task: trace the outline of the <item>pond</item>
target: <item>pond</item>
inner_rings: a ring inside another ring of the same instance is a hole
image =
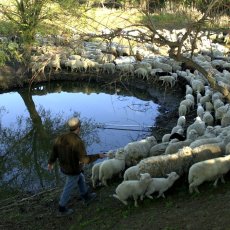
[[[1,179],[0,186],[8,186],[28,191],[36,191],[57,185],[62,180],[57,166],[53,174],[47,171],[47,160],[50,153],[53,139],[59,134],[68,130],[66,122],[71,116],[79,116],[82,122],[82,137],[86,144],[88,153],[93,154],[123,147],[128,143],[132,141],[139,140],[147,136],[151,135],[150,128],[154,126],[157,117],[160,113],[159,110],[160,106],[155,102],[147,90],[138,90],[120,86],[100,85],[85,83],[68,82],[64,83],[55,82],[51,84],[38,85],[30,90],[28,89],[23,89],[13,92],[0,94],[0,113],[1,149],[0,153]]]

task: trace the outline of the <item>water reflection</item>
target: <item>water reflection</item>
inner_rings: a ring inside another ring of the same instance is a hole
[[[88,153],[92,153],[102,152],[122,147],[129,142],[135,140],[142,138],[147,135],[148,127],[153,125],[158,114],[157,107],[146,92],[142,90],[136,92],[132,89],[111,87],[110,85],[101,86],[89,84],[78,84],[73,82],[59,84],[57,83],[37,86],[32,89],[24,89],[13,93],[0,95],[1,102],[0,113],[0,137],[1,141],[0,150],[0,170],[1,186],[8,185],[24,190],[36,191],[42,188],[51,187],[60,183],[60,175],[57,166],[54,173],[50,174],[47,170],[47,160],[50,152],[53,139],[59,134],[67,130],[66,121],[70,116],[80,116],[82,121],[82,137],[86,143]]]

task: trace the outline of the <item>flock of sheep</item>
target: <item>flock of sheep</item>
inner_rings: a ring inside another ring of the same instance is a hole
[[[140,67],[147,71],[146,79],[158,77],[158,81],[162,79],[171,87],[175,85],[178,76],[187,81],[184,100],[181,101],[178,110],[178,119],[176,125],[172,128],[171,132],[164,135],[160,143],[158,143],[153,135],[142,140],[129,143],[122,148],[117,150],[114,155],[109,159],[95,164],[92,168],[92,183],[95,188],[99,182],[104,186],[108,186],[108,181],[112,179],[115,175],[123,175],[123,180],[117,187],[113,196],[126,205],[128,198],[133,197],[136,206],[138,206],[137,200],[146,197],[152,199],[153,192],[158,192],[158,197],[164,197],[164,193],[181,175],[187,175],[189,191],[199,193],[198,186],[207,181],[215,181],[213,186],[216,186],[219,179],[224,183],[224,176],[230,169],[230,105],[221,93],[213,91],[208,82],[198,71],[182,70],[180,65],[167,58],[160,57],[162,64],[169,65],[171,70],[165,70],[163,66],[159,67],[155,67],[155,62],[148,57],[136,64],[144,64]],[[196,54],[194,60],[207,70],[214,73],[217,83],[223,85],[230,90],[230,57],[220,52],[213,57],[213,53],[208,53],[208,48],[203,45],[206,55]],[[190,112],[196,110],[197,116],[191,125],[186,124],[186,117]],[[164,80],[165,75],[159,77],[158,72],[166,72],[170,73]],[[134,67],[134,76],[137,72]],[[170,80],[169,76],[175,80]],[[151,63],[151,67],[147,64]]]
[[[224,182],[223,175],[230,171],[230,131],[230,105],[221,93],[213,91],[208,82],[198,71],[183,70],[181,63],[162,55],[156,54],[157,47],[153,44],[145,44],[131,48],[122,46],[114,43],[108,44],[93,42],[85,42],[81,47],[72,45],[72,49],[59,50],[58,47],[52,48],[45,44],[36,55],[32,56],[31,69],[33,73],[38,71],[44,74],[46,66],[57,71],[63,69],[72,72],[83,72],[92,71],[97,74],[104,73],[110,75],[118,74],[132,78],[141,78],[153,82],[160,82],[167,87],[174,87],[179,80],[183,78],[187,82],[184,99],[180,103],[178,110],[178,121],[171,131],[162,137],[162,141],[158,143],[154,136],[130,143],[115,152],[111,151],[109,159],[95,164],[92,168],[92,183],[94,188],[100,183],[107,187],[109,182],[116,175],[123,175],[123,182],[116,187],[116,192],[113,196],[126,205],[129,197],[133,198],[137,207],[137,200],[146,197],[152,199],[153,192],[159,192],[158,197],[164,197],[164,193],[181,175],[187,175],[189,190],[199,192],[198,186],[205,181],[214,180],[214,187],[219,179]],[[224,46],[213,42],[205,33],[201,34],[193,60],[205,69],[213,73],[218,84],[230,90],[230,63],[229,50]],[[174,31],[161,30],[162,35],[174,41],[186,31]],[[187,125],[186,116],[193,110],[197,110],[197,116],[193,124]],[[185,41],[184,53],[186,57],[186,51],[190,43]],[[137,60],[136,54],[141,54],[143,60]]]

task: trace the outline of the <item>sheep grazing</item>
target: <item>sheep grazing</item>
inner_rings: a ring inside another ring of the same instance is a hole
[[[167,174],[167,178],[152,178],[151,182],[149,184],[145,193],[145,197],[146,196],[151,199],[153,199],[154,198],[150,195],[153,194],[151,193],[158,192],[158,194],[157,198],[161,197],[165,198],[164,192],[169,189],[180,176],[175,172],[170,172],[172,173]]]
[[[129,166],[136,165],[140,160],[149,156],[150,148],[156,144],[157,144],[156,138],[154,136],[150,136],[145,139],[142,139],[142,140],[129,143],[124,147],[125,157],[125,161],[127,166]]]
[[[133,166],[132,166],[127,169],[125,170],[127,171],[125,171],[123,176],[124,180],[139,180],[140,178],[140,173],[139,166],[137,165]]]
[[[108,186],[107,181],[107,180],[111,179],[114,175],[120,174],[125,168],[125,158],[124,151],[123,149],[119,149],[115,154],[115,155],[114,159],[111,159],[103,161],[99,169],[99,179],[102,183],[103,185]]]
[[[115,191],[116,191],[116,194],[113,194],[113,197],[116,198],[126,205],[128,204],[127,200],[129,197],[133,197],[135,207],[138,207],[138,203],[137,202],[139,196],[141,200],[143,200],[144,194],[148,186],[152,179],[149,173],[143,173],[145,174],[140,174],[140,180],[134,180],[124,181],[120,184],[117,187]]]
[[[194,190],[198,193],[200,192],[199,191],[197,187],[204,182],[207,181],[215,180],[214,184],[213,184],[216,188],[219,178],[224,184],[224,180],[223,175],[227,173],[230,169],[230,155],[227,155],[227,156],[211,159],[199,162],[194,164],[190,167],[188,177],[189,187],[189,191],[191,194]]]

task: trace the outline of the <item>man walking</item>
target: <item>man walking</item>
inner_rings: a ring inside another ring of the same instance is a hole
[[[50,171],[53,169],[53,165],[56,161],[58,159],[61,171],[66,177],[66,181],[59,202],[59,213],[62,215],[67,215],[72,214],[73,210],[67,208],[67,204],[71,197],[73,190],[78,186],[82,200],[83,199],[85,203],[87,203],[96,197],[96,193],[90,193],[86,184],[84,175],[82,172],[82,168],[83,164],[87,164],[92,162],[98,159],[107,157],[107,154],[101,154],[87,155],[85,145],[79,135],[80,133],[81,123],[79,119],[75,117],[68,120],[69,132],[61,135],[56,138],[53,147],[53,149],[48,162],[48,168]]]

